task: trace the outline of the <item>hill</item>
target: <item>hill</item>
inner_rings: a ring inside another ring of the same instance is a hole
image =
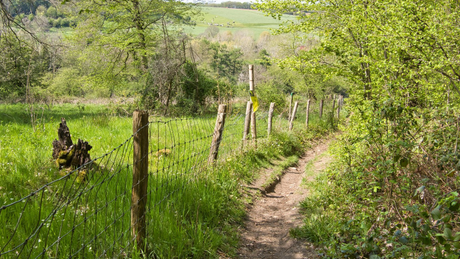
[[[198,35],[204,32],[209,26],[213,25],[217,26],[222,31],[231,31],[232,33],[244,29],[250,30],[253,34],[254,38],[258,38],[262,32],[277,28],[283,21],[294,20],[296,17],[289,15],[284,15],[281,20],[277,20],[270,17],[266,16],[261,12],[255,10],[209,7],[202,7],[202,15],[196,19],[197,25],[192,28],[187,28],[186,31],[191,33],[194,35]]]

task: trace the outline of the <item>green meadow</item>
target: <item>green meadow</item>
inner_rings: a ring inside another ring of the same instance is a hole
[[[256,40],[262,32],[277,28],[284,21],[294,20],[296,16],[288,15],[284,15],[280,21],[264,15],[263,13],[256,10],[236,9],[212,7],[202,7],[202,15],[196,18],[196,26],[192,28],[187,28],[186,31],[194,35],[198,35],[202,33],[212,24],[216,25],[217,24],[224,26],[218,26],[220,31],[229,31],[233,33],[242,30],[247,30],[251,32]]]
[[[116,105],[68,104],[48,106],[35,105],[33,114],[34,122],[32,127],[30,107],[24,104],[0,105],[0,226],[0,256],[7,258],[16,256],[23,257],[124,257],[139,258],[145,255],[138,253],[131,235],[130,217],[132,178],[132,117]],[[241,141],[244,120],[243,105],[233,107],[233,113],[228,116],[217,164],[213,166],[206,166],[216,116],[212,114],[206,116],[183,118],[150,117],[149,191],[147,209],[147,237],[144,251],[148,251],[148,257],[171,258],[217,258],[223,254],[234,257],[238,243],[237,229],[245,214],[245,197],[241,185],[255,179],[258,168],[274,166],[273,160],[300,155],[310,139],[319,137],[327,132],[327,120],[320,120],[314,116],[307,132],[303,126],[305,117],[300,113],[296,121],[294,133],[287,133],[287,121],[285,116],[274,115],[274,133],[267,139],[267,111],[259,111],[257,117],[259,132],[258,148],[254,149],[251,145],[242,148]],[[89,152],[96,161],[82,170],[59,170],[52,158],[52,142],[56,137],[61,118],[65,118],[74,142],[79,138],[89,142],[94,148]]]

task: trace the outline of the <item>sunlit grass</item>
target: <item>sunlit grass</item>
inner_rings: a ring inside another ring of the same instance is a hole
[[[132,148],[130,140],[132,132],[132,118],[118,115],[113,108],[99,105],[67,105],[35,107],[35,125],[31,125],[30,114],[25,105],[0,105],[0,163],[4,165],[0,167],[0,206],[9,206],[4,210],[0,210],[0,248],[6,247],[1,253],[12,250],[8,255],[58,257],[62,256],[91,257],[136,257],[130,226],[130,217],[132,177]],[[239,238],[235,229],[244,216],[244,205],[241,198],[240,184],[254,178],[256,169],[267,165],[270,160],[282,157],[299,155],[304,144],[292,134],[286,133],[288,125],[284,117],[276,117],[272,136],[267,138],[266,128],[267,124],[266,111],[259,111],[257,124],[259,131],[258,150],[253,149],[251,144],[243,148],[241,143],[244,118],[238,108],[228,117],[217,164],[207,166],[211,136],[214,128],[215,116],[195,118],[172,118],[150,117],[150,156],[147,216],[147,251],[162,258],[216,258],[219,250],[234,256]],[[86,170],[87,177],[79,181],[79,171],[58,171],[52,158],[52,142],[57,136],[57,130],[61,117],[65,117],[74,142],[79,138],[89,142],[94,148],[90,151],[92,158],[98,158],[92,166]],[[111,152],[111,150],[128,140],[121,148]],[[303,121],[294,127],[300,129]],[[168,149],[168,154],[158,151]],[[18,199],[32,193],[25,198]]]

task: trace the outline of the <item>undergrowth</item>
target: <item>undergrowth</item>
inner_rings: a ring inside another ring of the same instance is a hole
[[[327,258],[460,258],[460,216],[459,181],[460,157],[458,150],[459,121],[457,111],[449,107],[437,109],[419,109],[399,104],[392,100],[388,100],[379,104],[371,103],[357,107],[346,130],[331,151],[337,158],[327,171],[310,184],[314,192],[301,204],[305,215],[304,226],[291,231],[294,236],[307,239],[321,248],[321,254]]]

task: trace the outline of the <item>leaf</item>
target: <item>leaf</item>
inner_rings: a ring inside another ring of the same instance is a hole
[[[443,235],[446,239],[450,240],[453,239],[452,232],[452,230],[450,228],[446,227],[444,229]]]
[[[403,167],[407,167],[408,163],[409,165],[409,160],[408,159],[404,157],[404,159],[403,157],[400,161],[400,166]]]
[[[431,210],[431,214],[433,218],[433,219],[438,220],[441,218],[441,210],[440,212],[441,206],[437,206],[432,212]]]
[[[404,244],[410,243],[409,242],[409,240],[404,236],[403,236],[399,238],[399,242],[400,242]]]
[[[460,242],[454,242],[453,245],[455,248],[460,249]]]
[[[422,193],[424,191],[425,187],[424,185],[416,189],[415,193],[414,194],[415,197],[418,193]]]

